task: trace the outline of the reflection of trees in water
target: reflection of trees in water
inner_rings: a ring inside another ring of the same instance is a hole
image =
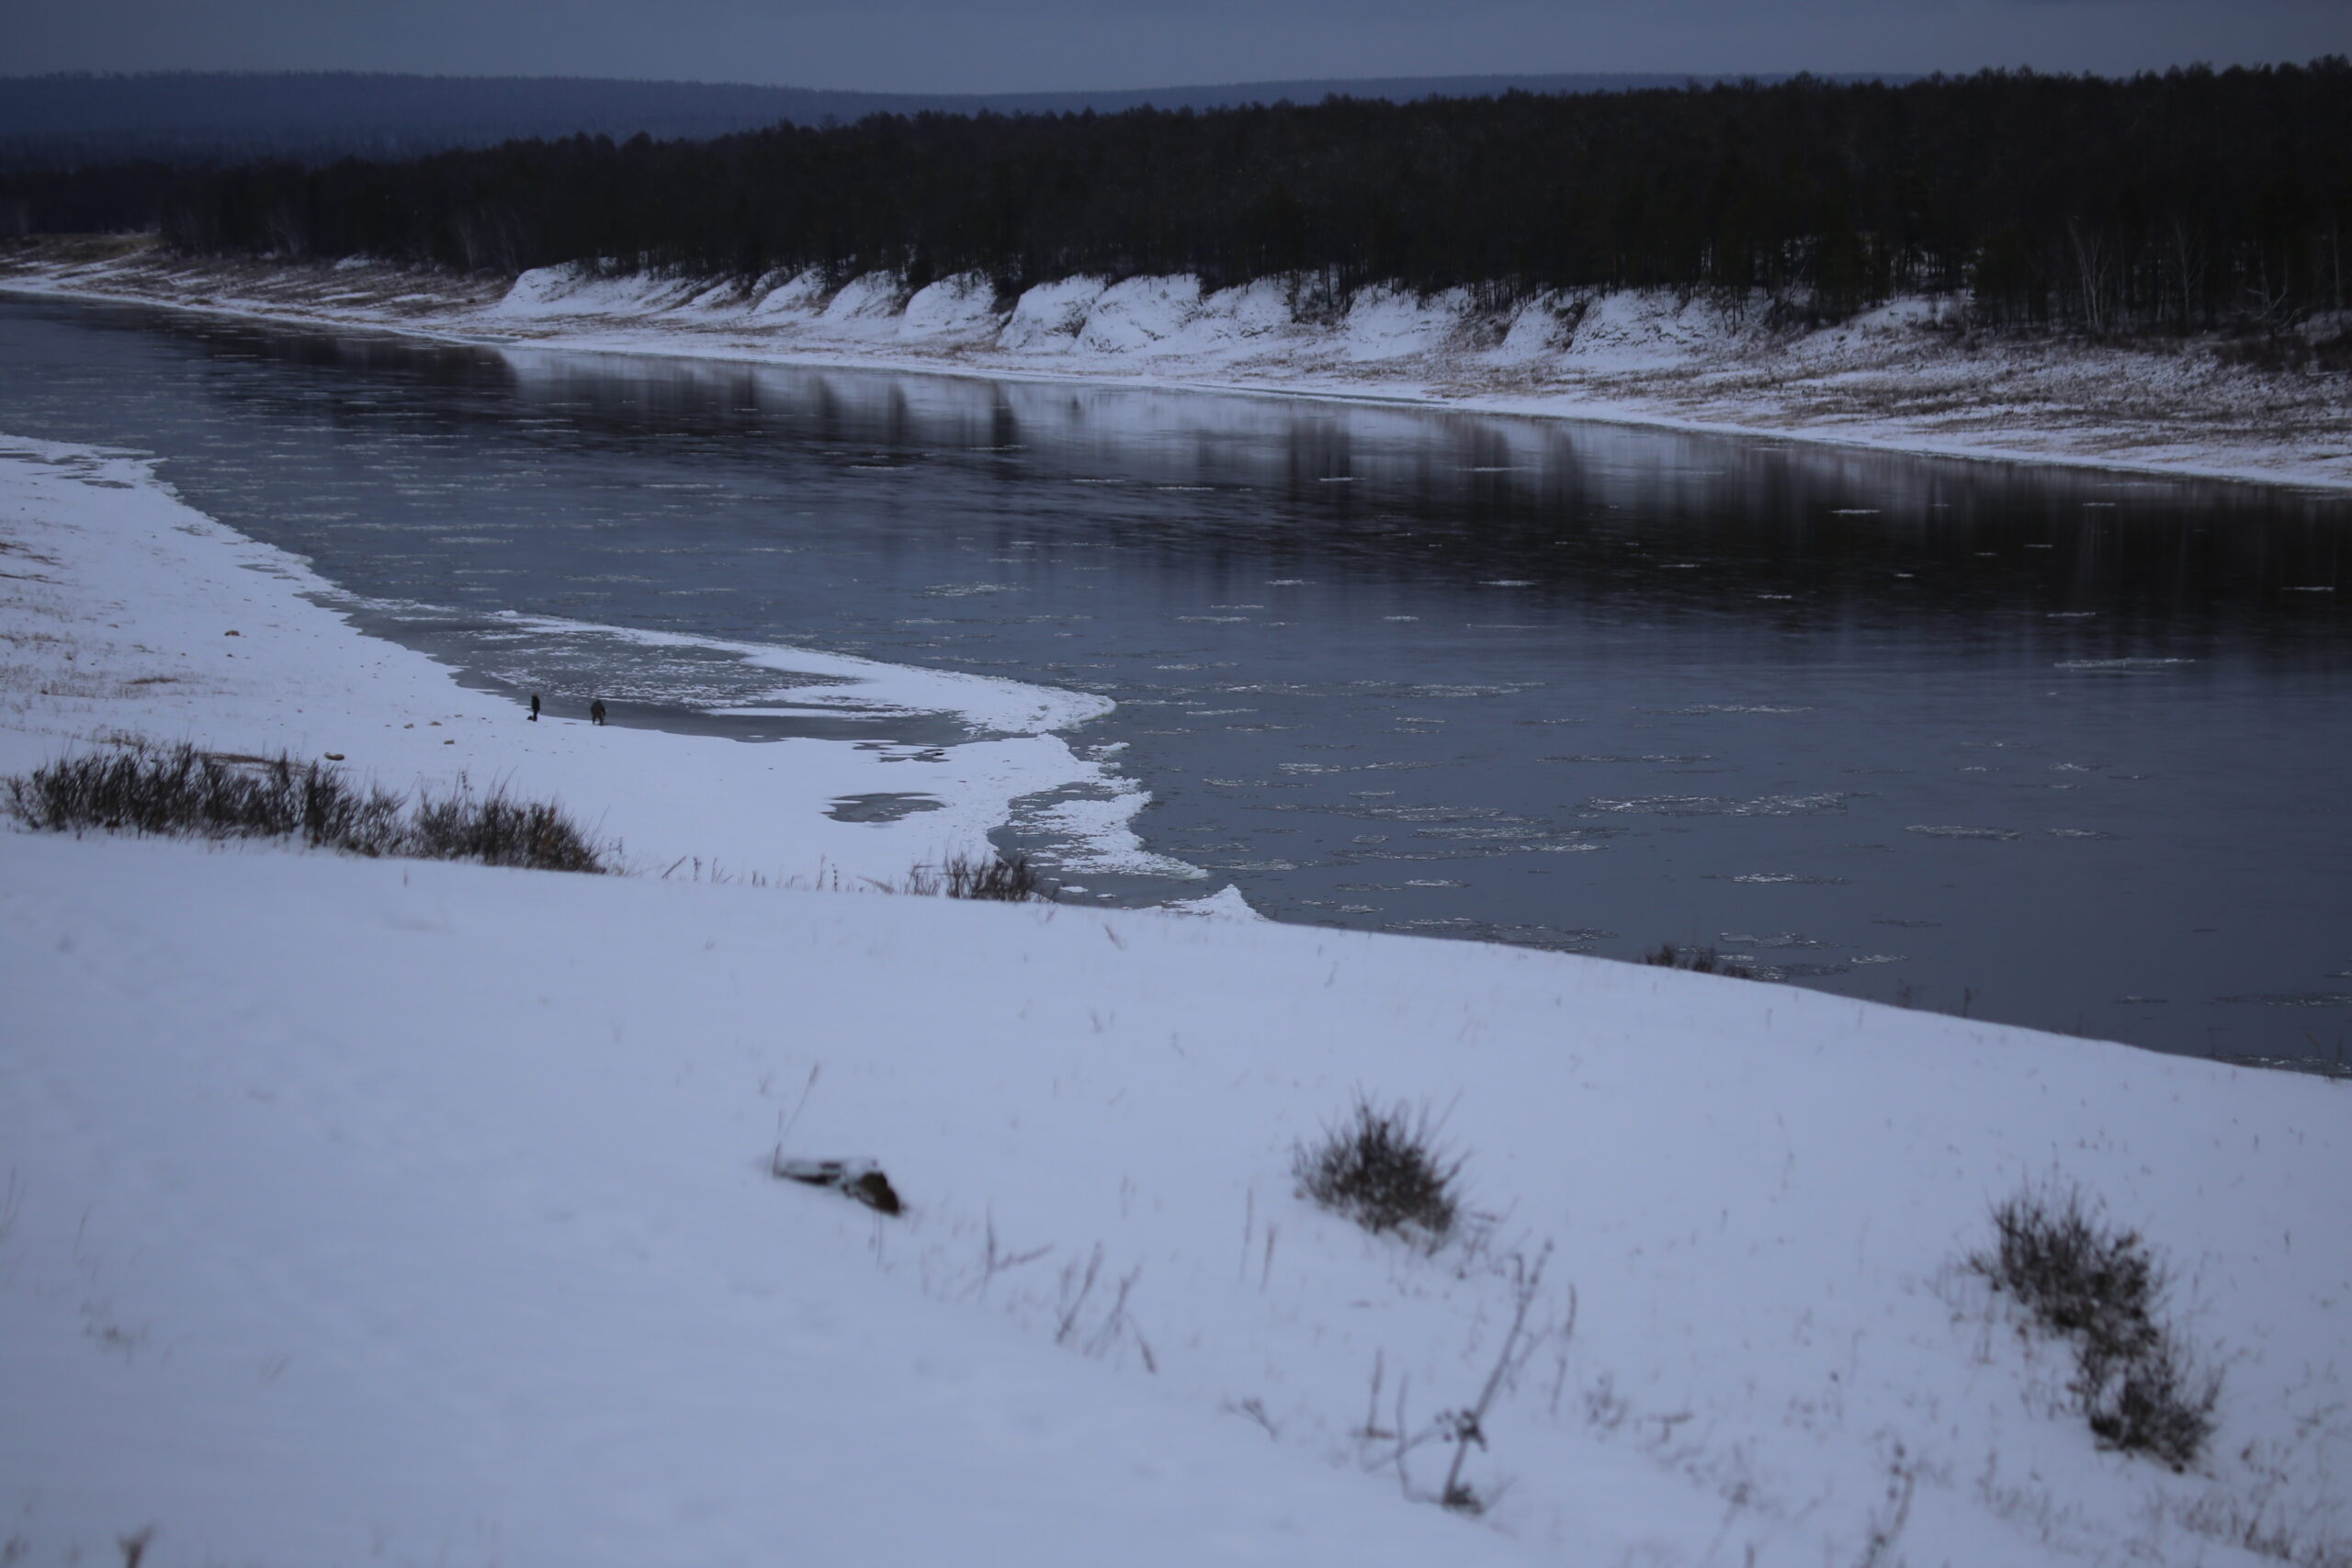
[[[697,526],[731,511],[790,532],[804,510],[889,550],[921,549],[925,533],[985,528],[997,544],[1044,552],[1102,545],[1115,570],[1266,570],[1475,587],[1500,579],[1524,582],[1514,615],[1555,604],[1733,615],[1803,630],[1830,616],[1893,626],[1955,616],[1981,621],[1973,634],[2082,651],[2127,652],[2157,636],[2202,637],[2231,630],[2274,644],[2342,636],[2324,587],[2342,592],[2352,508],[2275,489],[1951,460],[1623,426],[1276,399],[839,369],[743,366],[452,345],[108,310],[48,310],[71,332],[109,338],[229,419],[266,423],[270,435],[323,434],[361,461],[430,466],[410,477],[519,487],[520,477],[466,472],[477,463],[612,487],[607,511]],[[636,463],[692,468],[701,493],[640,491]],[[584,499],[551,483],[543,511],[579,518]],[[430,463],[400,445],[445,443]],[[1994,623],[2075,612],[2075,620]]]

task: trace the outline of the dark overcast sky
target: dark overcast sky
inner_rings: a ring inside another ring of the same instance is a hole
[[[13,75],[62,70],[355,69],[467,74],[560,74],[689,79],[899,91],[970,92],[1128,87],[1253,80],[1492,73],[1963,71],[1992,64],[2114,73],[2178,63],[2296,61],[2352,51],[2351,0],[0,0],[0,71]]]

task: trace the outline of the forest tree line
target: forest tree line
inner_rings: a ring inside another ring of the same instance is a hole
[[[1651,286],[1767,292],[1792,309],[1832,319],[1894,294],[1971,291],[1982,320],[2106,333],[2281,325],[2346,306],[2344,240],[2352,229],[2352,62],[2335,56],[2303,66],[2178,70],[2120,80],[1997,72],[1894,85],[1816,80],[1566,95],[1064,115],[876,115],[847,125],[777,127],[702,141],[529,140],[404,161],[186,170],[130,164],[0,179],[31,228],[155,227],[178,250],[334,259],[358,254],[501,274],[567,262],[756,278],[785,269],[898,270],[912,287],[949,274],[984,272],[1004,295],[1068,276],[1194,273],[1212,288],[1272,276],[1296,280],[1307,310],[1373,282],[1431,290],[1466,284],[1495,307],[1548,289]]]

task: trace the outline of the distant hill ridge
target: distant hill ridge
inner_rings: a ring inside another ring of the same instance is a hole
[[[0,163],[54,166],[127,158],[202,163],[271,155],[317,163],[343,156],[401,157],[519,139],[646,133],[658,140],[705,139],[789,121],[811,125],[881,113],[1006,113],[1114,112],[1142,107],[1204,109],[1253,103],[1317,103],[1335,95],[1403,102],[1430,97],[1474,97],[1516,91],[1548,94],[1631,91],[1741,78],[1657,73],[1514,74],[1290,80],[1121,90],[965,95],[861,92],[751,85],[565,77],[462,77],[387,73],[176,72],[119,74],[68,73],[0,78]],[[1826,79],[1905,81],[1913,77],[1864,75]]]

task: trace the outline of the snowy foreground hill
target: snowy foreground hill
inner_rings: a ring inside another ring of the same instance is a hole
[[[389,784],[503,776],[626,839],[634,875],[592,876],[101,836],[0,832],[0,1561],[46,1564],[1448,1564],[2346,1563],[2352,1447],[2352,1100],[2340,1087],[1730,980],[1549,953],[1148,910],[986,905],[847,889],[978,838],[1011,796],[1095,769],[1060,734],[1087,715],[1028,689],[865,668],[874,703],[962,713],[996,738],[888,761],[843,741],[756,746],[547,719],[342,625],[301,568],[186,510],[127,458],[0,439],[0,773],[139,734],[243,754],[334,752]],[[2173,1325],[2225,1377],[2215,1442],[2187,1472],[2100,1449],[2067,1393],[2073,1360],[1962,1265],[2001,1197],[2071,1182],[2171,1261]],[[1371,1235],[1297,1195],[1291,1157],[1363,1093],[1440,1113],[1474,1214],[1442,1248]],[[872,1156],[907,1202],[895,1217],[770,1176],[779,1141],[787,1156]],[[822,804],[893,769],[921,770],[950,808],[889,823],[836,823]],[[1475,1404],[1506,1352],[1510,1364],[1460,1471],[1482,1513],[1436,1506],[1455,1451],[1437,1418]],[[679,853],[788,877],[821,862],[843,874],[790,887],[660,876]]]

